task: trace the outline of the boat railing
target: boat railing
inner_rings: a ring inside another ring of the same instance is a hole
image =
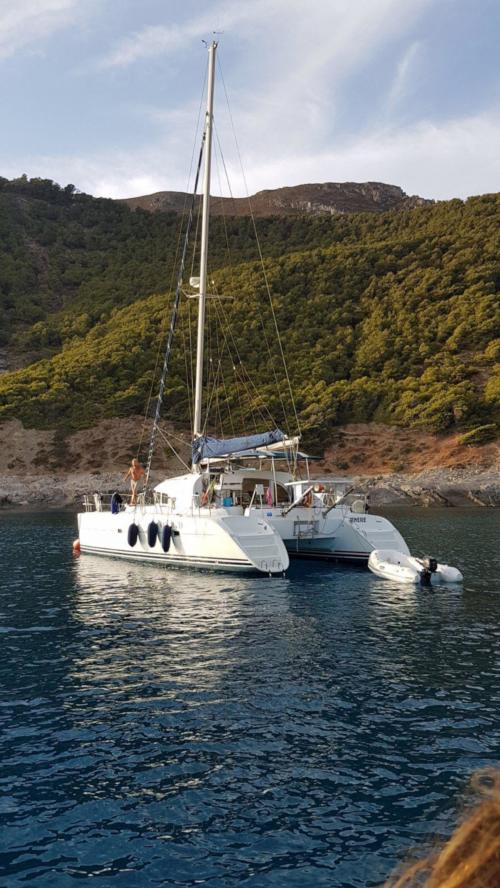
[[[113,498],[117,496],[117,491],[109,491],[107,492],[95,492],[91,494],[85,494],[83,497],[83,506],[85,512],[101,512],[112,511],[112,506]],[[124,494],[120,493],[115,501],[117,506],[116,511],[123,511],[127,505],[131,505],[131,494]],[[152,500],[149,492],[144,491],[137,495],[137,500],[136,504],[138,508],[144,507]]]
[[[369,496],[365,492],[353,491],[343,498],[342,498],[339,505],[348,507],[350,511],[356,514],[361,514],[367,512],[369,509]]]

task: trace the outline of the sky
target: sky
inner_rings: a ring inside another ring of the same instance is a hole
[[[212,192],[242,196],[263,189],[310,182],[375,181],[400,185],[407,193],[441,199],[500,191],[500,0],[0,0],[0,176],[42,176],[97,196],[124,197],[187,188],[206,71],[206,41],[218,40],[216,99],[217,159]]]

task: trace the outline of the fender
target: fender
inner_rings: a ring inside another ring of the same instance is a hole
[[[159,530],[158,524],[154,521],[151,521],[148,526],[147,530],[147,534],[148,544],[150,548],[154,547],[158,538]]]
[[[133,523],[129,526],[127,536],[128,544],[132,547],[136,545],[139,534],[139,528],[137,524]]]
[[[161,544],[164,552],[167,553],[169,550],[171,542],[172,530],[169,525],[164,525],[161,532]]]

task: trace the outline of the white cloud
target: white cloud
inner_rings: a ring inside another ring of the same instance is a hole
[[[1,0],[0,5],[0,58],[14,55],[18,50],[47,37],[55,31],[65,27],[71,23],[78,11],[79,4],[77,0],[16,0]]]
[[[179,48],[182,43],[182,32],[176,25],[169,28],[161,26],[149,26],[124,39],[111,52],[101,59],[100,67],[125,67],[143,58],[153,56],[162,53],[166,53],[170,50]]]
[[[230,3],[214,3],[209,6],[209,11],[195,19],[188,20],[181,25],[175,24],[169,26],[159,25],[150,25],[121,40],[99,63],[101,67],[125,67],[145,58],[149,58],[179,50],[194,40],[203,38],[210,39],[216,26],[219,31],[242,25],[245,20],[260,19],[268,7],[268,0],[255,0],[251,3],[234,1]],[[277,0],[269,0],[270,4]]]
[[[373,131],[338,147],[307,155],[290,155],[274,162],[255,157],[248,177],[254,189],[307,182],[336,181],[380,181],[400,185],[408,193],[439,199],[469,196],[482,193],[500,191],[500,113],[491,113],[472,117],[457,119],[438,124],[422,121],[410,127]]]
[[[406,129],[387,129],[370,133],[330,150],[282,154],[279,150],[255,148],[247,152],[246,177],[250,191],[309,182],[338,181],[380,181],[401,185],[407,193],[440,199],[462,197],[500,190],[500,113],[452,120],[439,125],[424,121]],[[14,176],[24,172],[56,179],[63,184],[71,182],[81,189],[97,196],[124,197],[164,190],[184,190],[186,186],[186,154],[181,159],[167,140],[154,146],[132,152],[112,152],[85,158],[65,156],[23,158],[15,168],[4,163],[5,175]],[[235,195],[244,195],[243,186],[234,187],[239,178],[236,165],[229,164],[229,174]],[[214,175],[214,191],[219,191]]]
[[[174,52],[190,45],[197,39],[211,39],[214,29],[224,34],[222,41],[235,38],[252,46],[260,61],[265,61],[266,47],[272,51],[267,53],[269,62],[284,57],[293,60],[300,69],[307,67],[311,69],[336,56],[342,59],[342,66],[359,58],[366,48],[375,41],[391,39],[394,33],[402,32],[433,0],[408,0],[404,5],[398,0],[353,0],[347,6],[344,0],[317,0],[312,4],[306,4],[301,0],[221,0],[208,3],[203,13],[180,24],[164,25],[149,25],[118,42],[100,61],[101,67],[124,67],[143,59]]]
[[[421,52],[422,46],[421,41],[413,41],[406,50],[397,67],[396,74],[392,83],[388,98],[388,104],[391,109],[395,107],[411,90],[411,80],[416,77],[415,69],[418,58]]]
[[[151,25],[125,38],[98,65],[118,71],[147,58],[173,54],[187,48],[183,57],[188,71],[195,38],[210,37],[213,27],[225,31],[220,52],[250,191],[310,181],[380,180],[400,185],[408,192],[441,199],[500,189],[499,172],[500,142],[500,115],[494,112],[448,120],[415,122],[409,126],[390,125],[391,111],[413,86],[423,44],[411,38],[416,21],[437,0],[349,0],[318,0],[308,5],[301,0],[210,0],[198,17],[171,25]],[[148,121],[143,146],[117,151],[108,148],[79,155],[19,158],[2,166],[3,175],[40,175],[67,182],[93,194],[117,197],[163,190],[185,190],[199,97],[182,98],[182,84],[177,78],[165,92],[172,102],[164,107],[127,105],[136,137],[141,118]],[[338,96],[349,94],[344,82],[385,53],[389,54],[406,41],[407,47],[399,62],[386,101],[387,112],[376,127],[355,137],[342,136],[335,124]],[[21,0],[18,15],[4,13],[0,0],[0,54],[10,32],[13,42],[20,39],[22,19],[27,34],[46,33],[76,14],[76,0]],[[234,154],[230,125],[218,84],[216,122],[231,173],[234,194],[245,193],[240,173],[229,159]],[[87,9],[101,0],[85,0]],[[184,63],[177,60],[175,78]],[[151,123],[157,127],[156,137],[151,134]],[[225,50],[231,65],[226,71]]]
[[[260,140],[265,150],[270,143],[283,155],[299,155],[306,151],[320,151],[335,129],[336,101],[344,80],[361,68],[383,47],[405,35],[419,17],[436,0],[409,0],[404,4],[397,0],[352,0],[347,7],[344,0],[317,0],[311,5],[299,0],[233,0],[229,2],[211,3],[200,16],[172,26],[149,26],[124,39],[99,63],[101,67],[123,68],[146,58],[175,53],[188,46],[191,55],[193,40],[210,36],[214,24],[224,32],[220,55],[223,66],[226,46],[232,50],[229,91],[239,139],[245,147],[244,156]],[[224,120],[224,100],[219,94],[217,109],[218,124],[223,135],[229,132],[228,119]],[[165,120],[177,112],[169,108],[164,115]],[[235,46],[240,49],[244,42],[244,50],[235,55]],[[190,56],[186,52],[186,66]]]

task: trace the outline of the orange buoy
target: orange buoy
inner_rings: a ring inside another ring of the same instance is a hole
[[[80,540],[78,539],[77,539],[73,541],[72,548],[73,552],[75,555],[80,554],[81,550]]]

